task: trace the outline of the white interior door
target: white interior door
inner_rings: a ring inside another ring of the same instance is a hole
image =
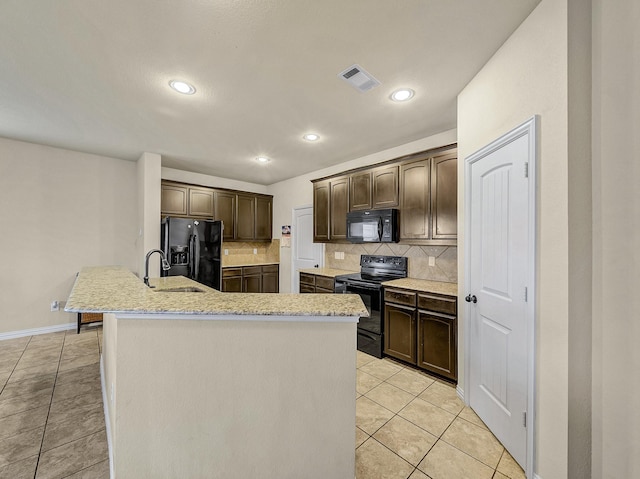
[[[318,267],[322,267],[324,259],[324,245],[320,243],[313,243],[313,206],[306,206],[293,209],[292,239],[292,286],[291,291],[295,293],[299,293],[299,269]]]
[[[527,428],[527,422],[532,425],[533,371],[533,313],[535,214],[535,186],[532,182],[532,174],[535,158],[535,118],[523,125],[467,159],[466,166],[467,225],[465,266],[467,283],[468,353],[468,399],[471,406],[512,455],[531,475],[532,439]]]

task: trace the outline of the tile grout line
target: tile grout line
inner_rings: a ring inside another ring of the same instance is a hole
[[[34,474],[34,479],[38,478],[37,477],[38,469],[40,465],[40,461],[42,453],[42,450],[47,429],[49,417],[50,414],[58,376],[64,348],[64,345],[66,341],[66,332],[60,349],[60,355],[58,359],[58,366],[56,370],[55,378],[48,409],[39,451],[35,469]]]

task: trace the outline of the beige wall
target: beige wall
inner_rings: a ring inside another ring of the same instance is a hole
[[[423,139],[408,143],[370,155],[362,157],[327,168],[281,182],[270,185],[267,193],[274,195],[274,217],[273,234],[274,238],[281,238],[281,225],[291,225],[292,221],[293,208],[313,204],[313,194],[311,180],[341,172],[346,170],[389,160],[410,154],[454,143],[456,142],[456,130],[450,130],[445,132],[427,137]],[[280,261],[280,292],[291,292],[291,248],[281,248]]]
[[[593,116],[594,120],[593,153],[594,168],[593,179],[594,230],[593,323],[593,477],[611,479],[640,477],[640,411],[637,404],[640,393],[640,275],[640,165],[640,36],[637,29],[640,24],[640,3],[636,0],[594,0],[593,33]]]
[[[536,364],[537,398],[537,459],[534,470],[543,479],[567,477],[568,468],[568,236],[568,119],[567,28],[567,5],[565,1],[543,0],[539,5],[460,94],[458,98],[458,139],[459,157],[463,159],[534,115],[539,115],[538,218],[537,251],[538,255],[537,276],[538,310]],[[459,161],[459,282],[464,283],[464,161]],[[466,319],[462,308],[459,341],[463,344]],[[464,348],[459,348],[459,365],[464,366]],[[464,370],[460,367],[459,382],[464,385]],[[461,283],[459,300],[463,305],[464,287]]]
[[[136,164],[133,162],[0,138],[0,251],[3,256],[0,280],[0,334],[34,328],[44,328],[76,321],[75,315],[62,312],[50,312],[51,300],[66,301],[77,273],[83,266],[120,264],[136,270],[137,211],[136,206]]]

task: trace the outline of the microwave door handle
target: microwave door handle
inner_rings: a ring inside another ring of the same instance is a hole
[[[383,230],[383,222],[381,217],[379,217],[378,220],[378,241],[380,241],[382,240]]]

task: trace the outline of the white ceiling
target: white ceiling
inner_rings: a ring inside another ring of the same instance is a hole
[[[540,0],[50,0],[3,0],[0,4],[0,136],[132,160],[146,151],[161,154],[164,166],[267,185],[456,127],[456,96]],[[377,88],[362,94],[336,76],[356,62],[382,82]],[[168,88],[169,79],[184,79],[196,85],[196,95],[183,96]],[[397,87],[410,87],[417,92],[409,103],[392,103],[387,97]],[[321,135],[319,143],[304,142],[301,136],[310,130]],[[273,160],[261,167],[253,159],[262,154]]]

